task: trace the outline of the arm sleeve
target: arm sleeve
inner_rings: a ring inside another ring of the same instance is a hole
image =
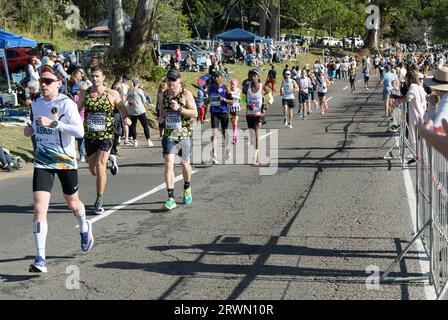
[[[72,100],[68,99],[65,106],[66,110],[65,117],[61,119],[58,123],[57,129],[64,133],[68,134],[77,138],[82,138],[84,135],[84,128],[83,123],[76,104]]]

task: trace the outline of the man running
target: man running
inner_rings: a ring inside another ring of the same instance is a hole
[[[197,109],[193,95],[190,91],[183,88],[180,80],[181,76],[180,72],[171,69],[166,76],[168,88],[163,94],[162,107],[160,111],[159,123],[165,123],[165,128],[162,140],[163,155],[165,162],[165,179],[167,187],[168,199],[162,208],[168,211],[175,209],[177,206],[174,196],[174,185],[175,181],[174,170],[174,159],[176,153],[181,157],[183,180],[184,178],[184,187],[183,204],[192,204],[192,194],[190,185],[192,172],[190,162],[192,142],[191,139],[193,127],[192,124],[192,119],[197,117]]]
[[[220,71],[214,70],[211,75],[212,79],[209,89],[209,98],[211,118],[211,125],[213,132],[212,141],[213,147],[211,160],[213,164],[219,164],[216,152],[218,146],[219,126],[221,125],[222,136],[225,138],[226,155],[224,159],[229,160],[231,156],[230,151],[230,136],[225,134],[229,124],[229,105],[233,104],[232,92],[229,87],[224,84],[222,74]]]
[[[85,107],[85,118],[84,122],[85,134],[85,147],[90,171],[92,176],[96,176],[96,186],[97,196],[93,210],[93,214],[100,215],[104,212],[103,203],[103,198],[107,182],[107,164],[109,158],[111,163],[110,168],[111,173],[115,175],[118,171],[116,156],[110,154],[114,141],[115,128],[114,127],[115,107],[119,111],[126,125],[131,125],[131,120],[118,91],[104,87],[105,75],[103,70],[99,65],[92,69],[92,87],[82,93],[78,102],[78,106],[79,110]]]
[[[40,72],[40,81],[42,97],[31,104],[34,117],[33,123],[24,129],[24,135],[28,137],[35,135],[37,147],[36,145],[33,179],[33,195],[34,201],[33,232],[36,248],[36,255],[34,263],[30,265],[29,272],[47,272],[45,248],[48,228],[47,215],[55,174],[57,175],[61,183],[65,201],[69,207],[74,213],[79,223],[81,238],[81,251],[88,251],[92,248],[94,240],[92,230],[92,225],[86,218],[84,205],[79,198],[78,189],[78,168],[76,160],[76,152],[74,138],[83,138],[84,131],[81,118],[75,103],[65,95],[59,93],[59,89],[63,85],[63,81],[55,70],[48,66],[44,66]]]
[[[286,71],[284,76],[285,78],[282,83],[280,90],[280,94],[282,95],[282,101],[284,117],[284,125],[291,129],[292,129],[292,123],[295,105],[295,94],[299,89],[299,88],[295,80],[291,78],[291,71]]]
[[[270,89],[260,83],[260,73],[258,69],[253,69],[249,71],[249,82],[247,87],[243,87],[243,92],[246,96],[247,101],[246,118],[248,127],[250,130],[250,144],[255,147],[252,163],[254,165],[260,165],[258,154],[259,148],[259,130],[261,129],[265,116],[265,111],[268,110],[274,99],[273,98]],[[264,102],[263,94],[266,94],[268,98],[268,102]]]

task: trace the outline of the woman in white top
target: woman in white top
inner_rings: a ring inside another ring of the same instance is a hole
[[[411,71],[406,74],[406,83],[409,88],[406,97],[399,99],[395,99],[395,106],[401,103],[405,102],[409,102],[409,133],[408,137],[412,150],[415,154],[416,150],[415,127],[419,121],[419,120],[423,120],[427,107],[426,96],[426,92],[420,84],[419,76],[417,72]]]
[[[33,86],[38,92],[39,90],[39,81],[40,77],[38,71],[41,65],[41,61],[38,58],[34,57],[30,57],[28,61],[27,72],[28,70],[29,78],[28,87],[29,87]]]
[[[233,104],[229,106],[229,110],[230,118],[232,123],[233,131],[233,138],[232,143],[237,145],[238,141],[238,125],[239,115],[241,108],[240,102],[241,100],[241,91],[238,87],[238,80],[233,78],[230,82],[231,87],[230,88],[233,100]]]
[[[323,70],[319,70],[319,72],[317,78],[317,85],[318,91],[319,103],[321,107],[321,115],[324,115],[326,110],[327,111],[329,107],[326,99],[326,95],[328,90],[328,85],[326,77]]]

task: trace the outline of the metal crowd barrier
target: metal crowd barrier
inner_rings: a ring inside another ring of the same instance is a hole
[[[437,300],[448,300],[448,225],[447,220],[448,198],[448,161],[437,151],[423,139],[419,138],[418,132],[416,129],[417,141],[417,147],[416,206],[416,234],[403,251],[386,270],[380,278],[380,283],[398,281],[402,282],[407,281],[424,280],[434,287],[437,296]],[[392,278],[388,277],[392,269],[401,262],[409,250],[418,240],[421,240],[429,262],[429,272],[420,277]]]
[[[393,124],[399,127],[397,132],[394,132],[394,135],[388,140],[392,140],[392,144],[384,156],[384,160],[395,160],[399,159],[401,161],[402,169],[404,169],[407,162],[406,156],[406,152],[413,154],[415,159],[415,152],[410,145],[409,141],[407,137],[409,131],[409,127],[406,118],[408,111],[409,107],[409,103],[401,103],[399,109],[398,107],[393,109]],[[393,150],[396,149],[397,153],[394,157]],[[388,141],[384,144],[386,144],[390,141]]]

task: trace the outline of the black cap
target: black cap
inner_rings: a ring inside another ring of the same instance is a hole
[[[221,72],[218,70],[213,70],[211,74],[212,77],[219,77],[223,75],[222,72]]]
[[[51,66],[47,65],[44,65],[39,72],[40,77],[43,73],[48,72],[54,75],[58,80],[62,80],[59,73],[54,70]]]
[[[181,73],[176,70],[169,70],[167,74],[166,73],[166,78],[169,78],[176,79],[176,80],[181,78]]]
[[[253,69],[249,71],[249,74],[255,74],[259,76],[260,76],[260,71],[257,69]]]

